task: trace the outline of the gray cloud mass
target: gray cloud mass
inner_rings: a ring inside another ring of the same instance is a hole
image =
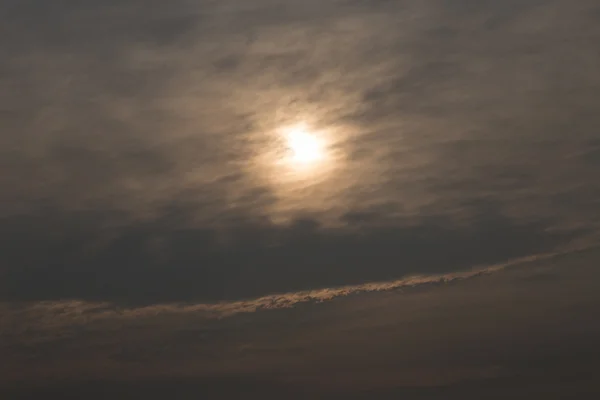
[[[59,263],[70,275],[75,267],[89,277],[111,275],[111,267],[144,274],[150,261],[140,252],[127,256],[136,246],[179,255],[169,268],[180,268],[182,259],[201,277],[206,267],[206,257],[179,251],[196,241],[200,250],[227,236],[247,236],[233,241],[250,249],[262,238],[280,234],[283,225],[289,227],[290,246],[297,247],[298,221],[313,220],[315,226],[337,229],[342,225],[384,225],[391,245],[410,236],[422,248],[450,244],[445,235],[462,238],[463,254],[444,254],[447,266],[500,262],[564,244],[582,235],[596,237],[598,194],[596,152],[600,122],[596,112],[599,58],[594,45],[599,32],[590,1],[571,5],[561,1],[489,2],[367,2],[355,1],[305,2],[155,2],[49,3],[8,1],[4,3],[3,67],[0,75],[2,120],[1,209],[7,253],[19,253],[7,261],[9,292],[25,290],[16,282],[29,282],[26,258],[57,278],[62,276],[42,264]],[[277,147],[270,132],[282,124],[304,119],[321,127],[337,129],[336,148],[344,157],[333,173],[299,182],[278,182],[281,172],[256,160]],[[400,277],[411,269],[394,272],[308,283],[320,286]],[[477,247],[505,246],[482,257],[468,255],[474,235],[484,242]],[[309,262],[346,252],[324,243]],[[68,285],[63,293],[57,284],[38,292],[56,296],[77,294]],[[308,289],[268,283],[275,290]],[[86,292],[95,292],[84,283],[72,282]],[[366,230],[374,242],[383,233]],[[247,271],[261,267],[238,267]]]

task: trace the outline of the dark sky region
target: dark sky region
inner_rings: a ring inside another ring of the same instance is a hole
[[[508,399],[598,399],[600,392],[600,4],[595,0],[103,0],[0,0],[0,398],[5,399]]]

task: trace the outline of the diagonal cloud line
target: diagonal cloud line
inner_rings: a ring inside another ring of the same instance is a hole
[[[393,281],[379,282],[268,295],[254,299],[195,304],[181,303],[159,304],[140,307],[124,307],[108,302],[89,302],[76,300],[50,301],[23,304],[7,303],[0,303],[0,332],[18,334],[17,330],[49,330],[72,325],[85,324],[97,321],[115,319],[124,320],[156,317],[160,315],[177,314],[191,314],[207,320],[224,319],[237,315],[269,310],[287,309],[305,303],[321,303],[344,297],[366,293],[407,290],[427,285],[446,284],[493,274],[509,268],[522,266],[529,263],[586,251],[598,248],[598,246],[581,246],[550,253],[539,254],[510,260],[504,263],[479,267],[471,270],[437,275],[416,275]]]

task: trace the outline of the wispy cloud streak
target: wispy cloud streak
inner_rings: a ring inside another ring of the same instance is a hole
[[[0,313],[3,317],[1,327],[5,333],[17,334],[31,329],[52,330],[71,325],[85,324],[105,320],[128,320],[143,319],[172,314],[188,314],[206,320],[227,318],[246,313],[292,308],[307,303],[322,303],[349,296],[376,292],[412,290],[431,286],[452,284],[464,280],[492,274],[512,267],[525,266],[533,262],[547,260],[560,256],[590,249],[583,247],[561,252],[535,255],[512,260],[505,263],[481,267],[467,271],[433,275],[416,275],[393,281],[367,283],[363,284],[269,295],[247,300],[213,303],[183,304],[179,303],[159,304],[141,307],[123,307],[107,302],[65,301],[45,301],[33,303],[4,303],[0,305]]]

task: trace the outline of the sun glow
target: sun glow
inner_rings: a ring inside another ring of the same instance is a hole
[[[285,138],[287,147],[290,152],[290,161],[296,165],[312,165],[324,159],[325,157],[325,144],[322,139],[315,133],[310,131],[304,126],[298,126],[291,128],[285,132]]]
[[[285,122],[270,129],[264,129],[264,141],[257,142],[255,146],[256,162],[250,163],[257,168],[256,172],[273,193],[276,200],[270,209],[271,217],[280,222],[290,222],[295,218],[298,210],[320,212],[333,207],[334,197],[344,186],[344,167],[346,158],[340,143],[348,133],[338,126],[325,126],[317,121],[300,121]]]

